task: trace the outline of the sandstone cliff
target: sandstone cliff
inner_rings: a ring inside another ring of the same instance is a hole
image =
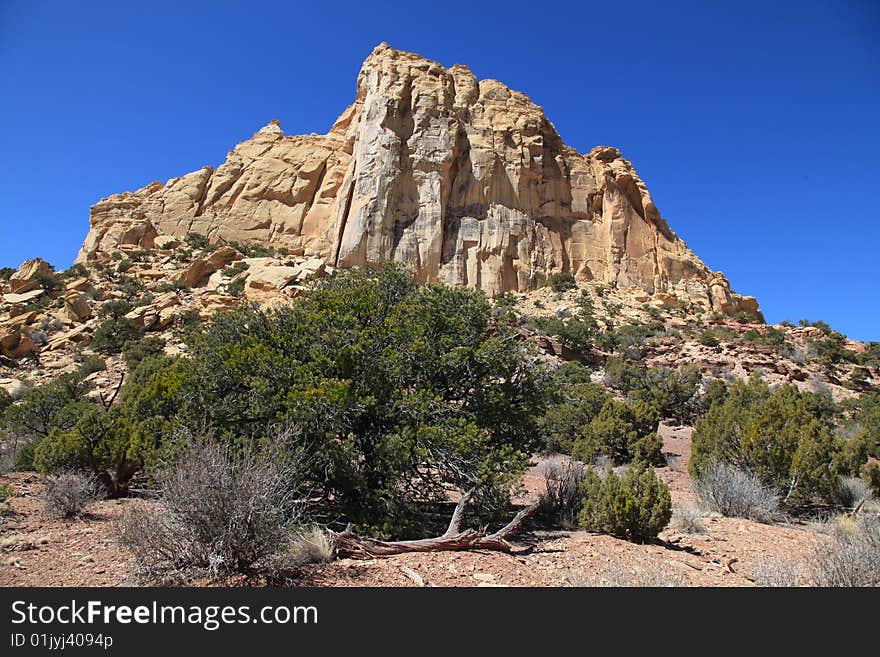
[[[233,150],[222,165],[100,200],[91,210],[91,227],[78,261],[107,259],[121,244],[153,249],[159,236],[183,237],[189,232],[202,233],[218,244],[228,240],[256,242],[289,249],[294,255],[320,258],[329,265],[345,267],[396,259],[408,263],[419,280],[477,287],[488,293],[531,290],[542,283],[551,272],[570,271],[581,281],[593,280],[650,293],[662,293],[721,312],[759,312],[754,298],[735,295],[723,275],[712,271],[668,228],[632,165],[614,147],[597,147],[585,155],[565,145],[541,109],[525,96],[493,80],[479,80],[463,65],[450,68],[382,44],[367,58],[358,78],[356,99],[326,135],[285,136],[275,120]]]

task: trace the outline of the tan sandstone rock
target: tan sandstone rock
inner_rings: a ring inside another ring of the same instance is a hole
[[[24,262],[15,273],[10,276],[9,283],[11,292],[19,294],[35,290],[41,286],[35,278],[39,275],[49,275],[53,273],[53,268],[49,263],[40,258],[36,258]]]
[[[3,298],[4,302],[11,304],[26,304],[42,296],[46,292],[42,289],[36,289],[21,293],[6,293]]]
[[[68,320],[72,322],[81,322],[93,316],[92,310],[85,295],[74,290],[66,293],[64,297],[64,313]]]
[[[598,281],[649,295],[661,293],[730,314],[757,306],[732,292],[727,280],[711,271],[670,229],[635,170],[616,148],[599,145],[584,155],[566,146],[540,107],[524,95],[494,80],[478,80],[464,65],[449,67],[382,44],[367,58],[358,77],[356,97],[326,135],[285,136],[275,120],[235,148],[218,168],[207,167],[172,180],[105,198],[91,208],[91,227],[78,260],[104,259],[121,244],[152,248],[162,236],[181,240],[192,230],[217,241],[230,240],[274,245],[335,268],[394,261],[405,261],[419,281],[476,287],[489,293],[535,289],[553,272],[570,271],[581,281]],[[205,259],[186,276],[191,285],[204,285],[212,273]],[[252,274],[248,286],[264,279]]]

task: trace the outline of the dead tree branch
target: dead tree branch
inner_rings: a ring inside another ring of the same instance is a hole
[[[466,493],[457,504],[445,533],[440,536],[414,540],[386,541],[360,536],[349,529],[338,533],[332,532],[337,556],[344,558],[367,559],[407,553],[422,552],[477,550],[489,550],[510,553],[521,553],[528,550],[518,549],[507,540],[521,529],[523,522],[537,510],[537,504],[521,509],[508,524],[492,534],[486,534],[484,530],[460,529],[461,518],[466,506],[475,493],[473,489]]]

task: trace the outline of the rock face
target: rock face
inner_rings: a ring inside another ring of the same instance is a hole
[[[219,168],[206,167],[185,176],[106,198],[91,208],[91,227],[78,260],[108,259],[110,253],[124,244],[153,249],[192,231],[208,236],[214,244],[226,241],[256,242],[288,249],[293,255],[319,258],[328,265],[346,267],[393,260],[406,262],[419,281],[476,287],[491,293],[533,289],[554,272],[571,272],[580,280],[597,280],[620,287],[667,294],[723,312],[757,311],[757,303],[732,293],[724,276],[712,271],[669,229],[632,165],[616,148],[601,146],[583,155],[565,145],[538,105],[495,80],[479,80],[463,65],[450,68],[382,44],[367,58],[358,78],[356,99],[326,135],[285,136],[275,120],[235,148]]]

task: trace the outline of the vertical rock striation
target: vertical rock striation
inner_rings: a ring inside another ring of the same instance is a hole
[[[600,145],[584,155],[565,145],[539,106],[523,95],[494,80],[479,80],[463,65],[450,68],[382,44],[367,58],[358,78],[356,99],[325,135],[285,136],[275,120],[233,150],[218,169],[207,167],[179,178],[104,199],[92,207],[91,227],[78,259],[103,259],[122,243],[153,249],[159,236],[182,237],[193,230],[217,241],[253,241],[289,249],[294,254],[320,258],[330,265],[347,267],[393,260],[407,262],[419,281],[476,287],[490,293],[533,289],[554,272],[569,271],[582,281],[592,280],[651,293],[660,292],[724,312],[758,312],[754,298],[735,295],[723,275],[712,271],[669,229],[630,162],[615,148]]]

